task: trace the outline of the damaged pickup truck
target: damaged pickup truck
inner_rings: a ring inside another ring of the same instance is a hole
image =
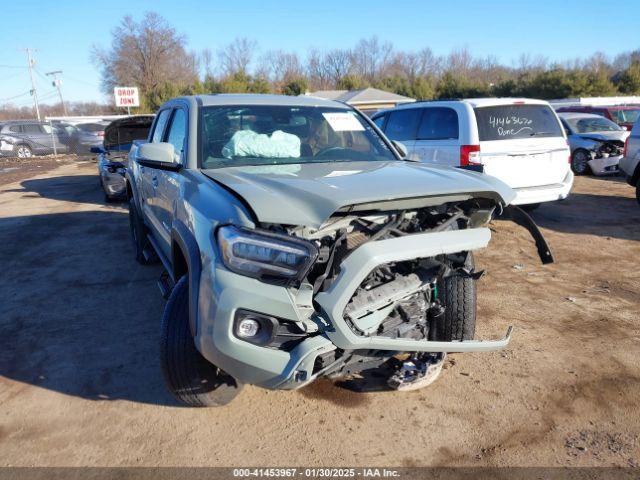
[[[426,386],[438,376],[446,353],[498,350],[509,343],[510,327],[501,339],[474,340],[476,316],[476,281],[483,272],[475,270],[473,251],[487,246],[491,237],[487,222],[504,211],[533,234],[543,262],[553,261],[549,248],[530,218],[518,208],[507,206],[516,194],[499,180],[474,172],[404,161],[401,147],[387,140],[371,121],[350,106],[322,99],[265,95],[208,95],[173,99],[158,111],[148,142],[132,146],[127,177],[131,231],[137,260],[144,264],[160,259],[166,271],[158,283],[167,301],[161,325],[161,363],[167,386],[177,399],[191,406],[224,405],[236,396],[244,383],[271,389],[297,389],[321,377],[351,379],[375,373],[391,388],[405,390]]]

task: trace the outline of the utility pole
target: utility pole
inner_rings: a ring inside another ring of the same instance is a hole
[[[62,73],[61,69],[57,71],[47,72],[46,75],[49,76],[53,76],[52,85],[57,88],[61,104],[62,104],[64,115],[67,116],[67,110],[66,105],[63,100],[63,97],[61,92],[61,88],[62,80],[57,77]]]
[[[38,121],[40,121],[40,115],[38,102],[37,91],[35,85],[32,68],[36,61],[31,57],[32,50],[29,48],[23,49],[27,52],[28,62],[28,67],[32,86],[31,93],[34,99],[34,104]]]

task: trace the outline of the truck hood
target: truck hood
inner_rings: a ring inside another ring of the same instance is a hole
[[[205,175],[236,193],[248,203],[260,222],[304,226],[319,228],[336,210],[376,210],[375,204],[396,201],[397,205],[385,204],[386,208],[408,208],[409,202],[413,207],[440,204],[446,201],[462,200],[474,197],[489,198],[506,205],[516,197],[514,191],[501,181],[483,174],[447,167],[439,167],[404,161],[363,161],[232,167],[202,170]],[[407,206],[402,205],[404,200]]]

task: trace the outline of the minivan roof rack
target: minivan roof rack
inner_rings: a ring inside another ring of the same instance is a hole
[[[461,98],[440,98],[436,99],[427,99],[417,100],[413,103],[425,103],[430,102],[449,101],[459,101],[464,100]]]

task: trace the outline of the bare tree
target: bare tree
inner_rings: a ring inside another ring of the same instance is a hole
[[[445,70],[456,75],[467,76],[473,66],[474,60],[473,56],[467,47],[462,48],[457,48],[451,51],[447,57],[445,63]]]
[[[105,93],[110,93],[115,85],[139,86],[144,94],[150,92],[160,85],[166,83],[185,85],[194,82],[198,77],[196,56],[185,50],[185,37],[179,34],[158,14],[148,11],[139,23],[130,16],[126,16],[112,32],[112,41],[109,50],[93,46],[92,60],[101,69],[102,84]]]
[[[322,64],[322,53],[318,50],[313,48],[308,51],[306,61],[306,72],[310,82],[311,89],[326,89],[330,88],[328,76],[327,76]]]
[[[337,85],[341,78],[342,78],[352,72],[353,66],[350,53],[348,50],[340,49],[334,49],[327,52],[324,56],[324,63],[326,70],[328,76],[333,85]]]
[[[351,54],[349,50],[337,49],[330,50],[326,52],[321,52],[315,49],[311,49],[307,57],[307,74],[311,82],[312,88],[326,89],[329,88],[335,88],[340,80],[351,72],[352,66]]]
[[[584,61],[583,66],[584,69],[592,71],[597,74],[598,73],[604,73],[609,74],[611,71],[611,63],[607,55],[603,52],[599,51],[594,53]]]
[[[549,61],[545,56],[539,55],[534,56],[528,53],[523,53],[518,57],[517,64],[516,68],[521,72],[529,71],[538,72],[545,70],[549,67]]]
[[[385,70],[390,66],[393,60],[393,47],[391,43],[387,42],[380,42],[376,35],[368,39],[363,39],[359,41],[351,52],[351,60],[354,73],[369,81],[373,80],[377,77],[385,74]]]
[[[436,77],[441,73],[442,63],[442,59],[434,55],[431,49],[424,48],[417,52],[398,52],[395,56],[393,63],[393,69],[399,74],[411,80],[421,77]]]
[[[205,78],[210,77],[214,74],[212,69],[213,63],[213,56],[212,51],[208,48],[204,48],[200,54],[200,60],[202,65],[204,69],[204,74]]]
[[[254,57],[255,52],[257,48],[257,42],[246,38],[236,38],[226,46],[218,50],[219,66],[223,75],[229,76],[238,73],[248,74],[250,65]]]
[[[293,52],[286,52],[282,50],[273,50],[265,53],[260,59],[259,65],[256,73],[260,76],[268,79],[275,84],[278,89],[284,84],[299,78],[304,77],[304,69],[298,55]]]

